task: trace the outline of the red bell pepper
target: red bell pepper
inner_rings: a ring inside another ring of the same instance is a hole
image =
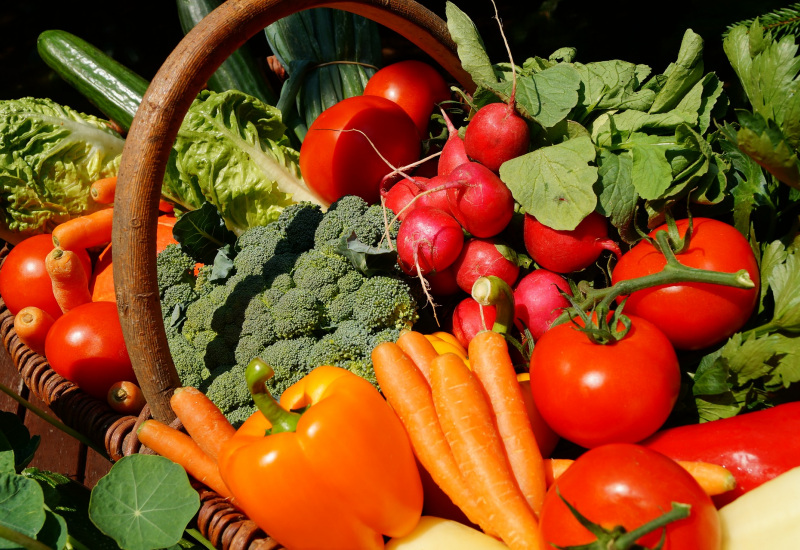
[[[281,544],[293,550],[312,549],[383,549],[383,536],[402,537],[415,527],[421,515],[423,500],[422,484],[408,436],[398,418],[380,394],[370,383],[345,369],[327,366],[318,367],[284,392],[279,403],[267,391],[265,384],[273,369],[257,358],[247,366],[246,378],[258,409],[223,446],[218,459],[221,474],[237,505],[258,525]]]
[[[657,433],[640,444],[658,451],[676,460],[701,461],[722,465],[732,472],[738,485],[735,489],[714,497],[715,504],[720,507],[748,491],[786,471],[800,465],[800,410],[800,402],[792,402],[775,406],[771,408],[719,420],[667,429]]]

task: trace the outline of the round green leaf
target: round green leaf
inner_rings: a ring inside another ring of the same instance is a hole
[[[191,486],[187,475],[182,467],[163,457],[152,455],[132,455],[119,460],[107,475],[98,482],[92,491],[89,507],[89,517],[101,531],[115,540],[125,550],[148,550],[172,547],[180,540],[186,527],[200,507],[199,495]]]
[[[23,534],[31,538],[36,539],[37,534],[45,523],[44,495],[41,488],[36,481],[13,473],[0,473],[0,482],[0,525]],[[17,544],[4,539],[0,538],[0,549],[19,548]]]

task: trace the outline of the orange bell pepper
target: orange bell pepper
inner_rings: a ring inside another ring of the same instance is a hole
[[[264,383],[274,374],[271,368],[258,358],[247,366],[246,377],[258,409],[222,447],[218,460],[221,474],[237,505],[260,527],[281,544],[293,550],[310,549],[384,549],[384,536],[397,537],[410,533],[421,517],[423,498],[422,486],[411,446],[402,424],[380,394],[370,383],[345,369],[329,366],[318,367],[284,392],[279,403],[270,395]]]

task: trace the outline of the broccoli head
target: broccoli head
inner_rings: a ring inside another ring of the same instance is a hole
[[[308,360],[311,351],[318,340],[308,336],[303,336],[299,338],[280,340],[264,349],[259,356],[263,361],[273,368],[275,375],[267,382],[267,386],[272,395],[278,398],[286,388],[298,381],[304,376],[309,373],[312,368]]]
[[[393,328],[397,329],[410,328],[419,317],[417,304],[411,294],[411,288],[408,282],[398,277],[382,275],[376,275],[367,278],[357,291],[350,295],[353,306],[353,318],[363,326],[374,331],[386,328]]]
[[[156,259],[157,281],[159,291],[162,295],[168,288],[181,283],[194,283],[195,279],[193,270],[196,262],[182,250],[178,244],[169,244],[158,254]]]
[[[323,319],[323,309],[321,304],[311,291],[299,288],[292,288],[282,295],[271,309],[274,329],[279,338],[289,339],[301,336],[309,336],[320,330]]]
[[[237,365],[229,368],[220,368],[211,372],[209,376],[198,388],[206,394],[220,409],[229,421],[235,426],[244,422],[256,409],[255,405],[245,379],[245,366]]]

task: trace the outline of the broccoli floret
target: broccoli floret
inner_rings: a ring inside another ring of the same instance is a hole
[[[407,282],[397,277],[381,275],[375,275],[365,279],[364,283],[351,296],[353,307],[353,318],[366,328],[375,331],[385,328],[410,328],[418,318],[417,304],[411,294],[411,288]]]
[[[220,368],[211,372],[209,378],[199,387],[220,409],[230,422],[236,426],[248,418],[256,409],[245,379],[245,366],[237,365],[229,368]]]
[[[213,270],[213,265],[204,265],[199,268],[195,282],[194,289],[198,296],[205,295],[221,284],[220,282],[214,281],[209,278]]]
[[[316,229],[314,242],[316,248],[325,248],[336,244],[341,237],[349,237],[353,231],[353,227],[359,222],[361,217],[367,210],[369,206],[364,200],[357,196],[347,195],[336,201],[331,205]]]
[[[281,229],[286,235],[290,236],[290,241],[291,251],[296,252],[302,252],[310,249],[314,246],[315,238],[315,232],[323,217],[323,213],[321,209],[318,205],[306,202],[301,202],[287,207],[282,211],[274,225]]]
[[[305,336],[293,339],[280,340],[266,348],[259,356],[265,362],[273,368],[275,375],[267,382],[267,386],[274,397],[279,398],[285,389],[299,380],[313,368],[308,361],[311,351],[318,340],[312,337]]]
[[[313,249],[300,255],[295,264],[292,278],[295,286],[312,292],[320,301],[325,302],[329,301],[339,293],[338,281],[347,274],[354,269],[349,261],[339,254],[322,252],[318,249]]]
[[[210,371],[205,365],[202,353],[185,339],[181,333],[173,333],[171,336],[168,332],[168,345],[177,374],[183,386],[200,387],[210,376]]]
[[[158,254],[156,259],[157,281],[159,292],[163,294],[167,289],[175,285],[186,282],[194,284],[195,279],[193,271],[196,262],[182,250],[180,246],[176,244],[169,244]]]
[[[393,214],[389,213],[388,220],[384,215],[382,206],[377,204],[370,206],[360,218],[351,227],[356,236],[359,241],[367,245],[375,247],[386,241],[386,226],[388,221],[391,221]],[[399,227],[399,223],[394,223],[390,228],[389,235],[393,241],[396,239]]]
[[[282,295],[271,309],[274,329],[279,338],[289,339],[301,336],[309,336],[319,330],[323,319],[323,306],[311,291],[299,288],[292,288]]]

